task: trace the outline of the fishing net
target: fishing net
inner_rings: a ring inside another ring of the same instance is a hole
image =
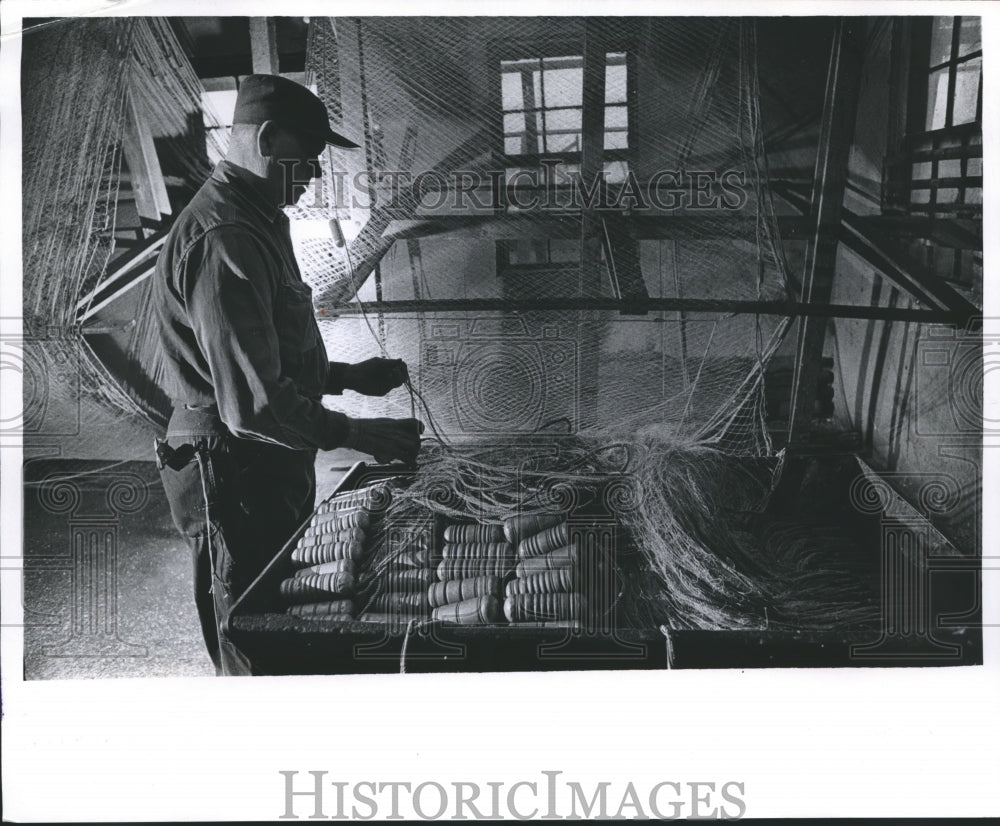
[[[764,300],[786,297],[786,277],[763,165],[752,25],[736,21],[507,19],[453,20],[312,20],[306,68],[332,114],[354,129],[364,152],[329,151],[320,193],[305,194],[294,217],[300,218],[299,260],[325,314],[321,326],[331,357],[350,361],[384,352],[406,359],[441,430],[459,441],[516,433],[660,430],[679,441],[724,443],[729,452],[767,453],[769,444],[761,412],[762,371],[788,326],[777,317],[666,312],[624,315],[600,304],[617,296],[612,270],[647,297]],[[595,110],[604,127],[597,153],[613,208],[586,210],[574,195],[592,184],[583,171],[583,123]],[[667,238],[632,238],[615,226],[623,212],[636,219],[687,224]],[[343,400],[357,415],[399,414],[396,401]],[[457,299],[478,301],[474,309],[420,311],[421,303]],[[584,73],[596,64],[604,101],[584,98]],[[362,301],[412,302],[358,318],[355,295]],[[589,222],[609,243],[589,246],[583,239]],[[349,242],[341,247],[328,227],[336,218]],[[533,211],[517,207],[540,192],[549,196]],[[545,312],[531,312],[535,301],[547,302]]]
[[[763,396],[766,367],[790,326],[787,317],[657,308],[659,299],[768,301],[787,297],[787,277],[768,186],[759,112],[754,23],[735,19],[547,18],[310,18],[306,79],[362,151],[327,150],[319,183],[288,211],[303,277],[314,289],[321,331],[331,359],[353,362],[381,354],[407,361],[412,391],[375,398],[347,394],[328,403],[355,417],[419,415],[431,427],[419,474],[398,504],[400,521],[452,508],[454,517],[497,522],[496,504],[531,512],[540,480],[588,489],[625,476],[633,505],[619,516],[636,557],[623,573],[637,596],[628,621],[687,627],[827,627],[869,615],[869,606],[839,579],[816,574],[801,540],[778,542],[744,529],[745,516],[763,508],[774,467]],[[148,18],[134,21],[88,21],[41,32],[25,55],[25,135],[46,134],[44,142],[25,141],[25,317],[67,326],[107,272],[128,95],[143,99],[177,210],[224,151],[219,129],[204,130],[200,85],[166,20]],[[139,310],[126,356],[140,371],[112,374],[91,357],[85,385],[107,409],[157,413],[140,384],[157,385],[161,368],[148,314]],[[763,481],[739,464],[753,456],[771,463]],[[34,105],[27,89],[46,88],[45,105]],[[618,445],[631,458],[622,466],[607,445]],[[45,81],[55,65],[64,67],[58,83]],[[131,293],[142,308],[145,285]]]

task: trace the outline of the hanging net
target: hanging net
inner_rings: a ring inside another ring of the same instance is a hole
[[[625,607],[626,622],[689,628],[826,627],[870,618],[872,609],[854,582],[829,572],[817,549],[792,529],[765,536],[746,527],[765,507],[781,460],[772,456],[763,398],[765,369],[788,329],[788,318],[670,308],[671,299],[756,302],[786,298],[788,282],[768,186],[759,115],[753,23],[732,19],[548,18],[311,18],[307,54],[307,80],[362,151],[327,150],[319,186],[288,211],[303,277],[312,287],[329,357],[350,363],[381,354],[406,360],[412,392],[371,398],[348,394],[327,403],[355,417],[419,415],[431,427],[420,470],[396,507],[400,523],[424,524],[430,512],[497,525],[512,512],[530,513],[542,506],[539,490],[577,490],[586,499],[622,480],[617,514],[635,558],[620,571],[636,598]],[[142,100],[177,211],[224,152],[219,129],[204,130],[201,86],[165,19],[84,21],[37,35],[24,60],[25,318],[70,328],[108,271],[128,102]],[[159,384],[158,348],[148,314],[138,313],[126,356],[143,370],[114,376],[89,354],[84,384],[105,410],[157,412],[139,383]],[[44,105],[35,105],[26,90],[47,88]]]

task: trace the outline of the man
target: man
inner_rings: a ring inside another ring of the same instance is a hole
[[[277,76],[252,75],[243,80],[238,93],[230,146],[225,159],[177,218],[157,262],[152,294],[165,360],[165,389],[175,403],[165,442],[158,442],[158,463],[175,524],[192,547],[195,566],[195,597],[205,641],[218,674],[249,674],[249,665],[226,637],[224,624],[231,602],[243,592],[314,509],[316,451],[348,446],[384,461],[417,459],[423,425],[415,419],[353,419],[322,406],[321,395],[349,391],[382,396],[407,380],[404,362],[377,358],[353,365],[328,362],[315,319],[310,288],[303,282],[292,249],[287,219],[280,207],[295,201],[318,169],[317,158],[328,143],[351,149],[357,145],[331,130],[323,103],[302,86]]]

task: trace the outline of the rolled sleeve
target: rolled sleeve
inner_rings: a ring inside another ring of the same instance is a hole
[[[293,449],[317,448],[327,450],[342,445],[347,436],[347,420],[344,414],[324,408],[320,402],[302,395],[291,377],[283,376],[278,333],[275,324],[275,304],[280,282],[264,248],[250,232],[239,227],[223,226],[210,230],[187,255],[185,292],[188,313],[196,339],[209,366],[221,419],[236,436],[280,444]]]

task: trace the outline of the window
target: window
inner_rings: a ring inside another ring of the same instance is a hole
[[[501,60],[501,94],[503,118],[503,145],[508,167],[508,180],[529,180],[539,172],[538,165],[542,158],[560,160],[559,166],[553,168],[556,185],[568,185],[579,172],[583,135],[583,59],[581,55]],[[628,74],[626,53],[609,51],[605,58],[605,75],[603,153],[606,181],[619,184],[627,178],[629,141]]]
[[[981,21],[979,17],[936,17],[917,21],[913,38],[906,132],[896,152],[889,155],[885,206],[887,211],[943,217],[982,217],[982,66]]]
[[[981,83],[982,67],[981,20],[977,17],[939,17],[933,19],[927,73],[927,104],[924,130],[932,131],[957,125],[981,121]]]

